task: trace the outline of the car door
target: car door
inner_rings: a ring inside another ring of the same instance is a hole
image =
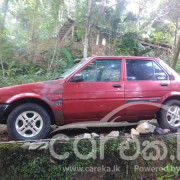
[[[83,73],[84,80],[81,82],[72,82],[71,78],[66,82],[64,86],[63,99],[63,108],[65,120],[65,123],[68,123],[84,121],[90,121],[99,120],[116,108],[124,103],[124,82],[122,79],[123,70],[122,72],[122,59],[93,59],[91,62],[76,73],[76,74]]]
[[[138,105],[139,102],[153,102],[157,103],[160,102],[161,98],[165,95],[170,91],[170,81],[168,76],[164,70],[153,60],[149,59],[150,60],[144,59],[126,59],[126,73],[125,94],[125,102],[128,103],[132,102],[138,104],[128,107],[126,110],[126,116],[129,116],[132,120],[132,116],[136,117],[145,116],[143,117],[148,116],[146,117],[153,115],[157,112],[158,108],[157,106],[143,105],[145,104]]]

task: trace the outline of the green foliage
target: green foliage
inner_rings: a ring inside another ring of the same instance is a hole
[[[21,62],[7,59],[7,60],[3,62],[4,68],[4,73],[5,77],[0,79],[0,87],[22,84],[40,81],[44,81],[58,77],[68,69],[74,65],[74,59],[79,58],[81,58],[81,53],[76,50],[77,49],[73,49],[70,47],[66,47],[56,52],[56,54],[54,58],[53,68],[49,71],[48,70],[48,62],[52,57],[52,53],[53,52],[49,51],[44,54],[44,60],[45,64],[42,62],[38,62],[26,61]],[[76,52],[75,56],[72,55],[71,50]],[[2,78],[2,71],[0,71],[0,75]]]
[[[5,178],[6,180],[23,179],[44,180],[44,179],[49,180],[60,179],[64,180],[68,180],[72,178],[72,176],[76,175],[78,172],[68,171],[67,172],[63,169],[66,167],[78,167],[89,166],[94,162],[79,160],[81,159],[76,158],[72,151],[72,142],[67,143],[69,144],[60,144],[58,143],[55,148],[55,149],[60,151],[63,154],[68,151],[70,154],[70,158],[69,156],[68,160],[62,161],[53,160],[48,151],[29,151],[21,149],[19,146],[7,145],[1,145],[0,148],[0,155],[1,163],[0,168],[1,166],[0,176]],[[89,142],[83,141],[81,142],[80,142],[78,146],[84,153],[88,154],[88,152]],[[5,155],[6,153],[6,157],[5,159]]]
[[[171,41],[171,35],[168,31],[167,33],[167,29],[165,26],[163,30],[159,30],[157,27],[156,29],[154,28],[147,30],[151,32],[149,36],[148,37],[149,40],[153,42],[158,42],[165,43],[169,44],[169,41]]]
[[[69,66],[67,67],[71,67],[73,63],[73,59],[74,59],[72,55],[68,49],[64,48],[62,48],[62,50],[68,61],[67,65]]]
[[[5,77],[0,79],[0,87],[7,86],[9,86],[19,84],[23,84],[38,81],[42,81],[50,79],[54,78],[53,77],[53,72],[49,72],[47,75],[47,72],[46,67],[41,64],[33,63],[22,63],[14,61],[10,61],[8,64],[8,62],[4,63],[4,67]],[[0,71],[0,76],[2,76],[2,71]]]
[[[62,142],[56,141],[54,145],[54,149],[57,154],[62,155],[67,152],[69,153],[69,158],[65,160],[57,160],[52,157],[48,151],[42,151],[34,150],[36,151],[25,150],[20,148],[20,144],[0,144],[0,160],[1,161],[0,168],[0,177],[6,180],[26,179],[27,180],[33,179],[34,180],[52,180],[56,179],[69,180],[78,174],[87,175],[83,172],[79,172],[74,168],[85,167],[107,167],[114,168],[115,165],[119,167],[120,171],[116,172],[117,177],[115,177],[112,179],[139,179],[140,177],[149,178],[153,178],[157,177],[158,180],[171,179],[176,179],[179,175],[171,171],[171,167],[178,167],[179,161],[175,159],[171,165],[169,162],[169,157],[172,155],[177,155],[177,150],[170,154],[170,150],[174,148],[176,142],[177,141],[167,137],[162,139],[151,137],[145,139],[150,141],[157,140],[161,140],[167,145],[168,149],[168,153],[167,157],[163,160],[159,161],[145,161],[140,153],[139,157],[133,161],[126,161],[120,158],[119,151],[121,142],[125,139],[111,139],[102,141],[96,140],[96,145],[97,159],[82,160],[77,157],[76,156],[73,150],[73,145],[74,141]],[[78,144],[78,148],[79,152],[85,155],[89,154],[91,150],[91,142],[88,140],[80,140]],[[145,172],[134,171],[134,166],[137,165],[140,167],[164,167],[164,172],[151,172],[143,173]],[[130,143],[130,148],[125,151],[125,155],[132,155],[136,152],[136,148],[134,143]],[[107,173],[101,172],[101,179],[107,179]],[[100,154],[103,149],[104,144],[104,159],[100,159]],[[114,173],[108,172],[108,179],[111,179]],[[142,146],[143,139],[140,139],[140,143]],[[75,169],[75,171],[71,171],[70,168]],[[64,171],[67,167],[69,170]],[[141,150],[145,147],[141,146]],[[98,173],[97,178],[98,180]]]
[[[10,61],[12,60],[16,50],[17,50],[16,44],[15,43],[12,39],[8,38],[11,36],[11,33],[5,28],[0,28],[0,55],[4,62],[6,61]],[[1,15],[0,18],[0,26],[2,27],[1,20]]]
[[[5,21],[3,21],[3,11],[0,12],[0,55],[2,59],[4,67],[5,77],[4,79],[0,78],[0,86],[19,84],[29,82],[45,80],[57,77],[58,76],[72,66],[75,58],[82,58],[82,53],[83,49],[85,32],[87,20],[87,0],[70,1],[71,3],[61,0],[55,0],[51,1],[47,0],[41,0],[19,1],[8,1],[7,15]],[[133,11],[128,7],[132,6],[133,1],[123,0],[108,1],[94,0],[91,18],[92,33],[89,38],[89,51],[90,53],[96,41],[97,35],[100,35],[100,40],[106,38],[106,45],[103,51],[104,55],[110,55],[114,54],[121,55],[127,55],[142,56],[140,55],[162,56],[163,59],[167,59],[167,54],[157,49],[144,48],[139,42],[139,40],[146,39],[155,43],[156,42],[166,43],[170,45],[174,45],[174,34],[176,26],[176,21],[179,14],[177,2],[172,0],[169,1],[165,0],[161,2],[157,11],[152,10],[145,6],[140,15],[140,27],[137,31],[138,12]],[[63,49],[60,41],[57,47],[56,55],[52,57],[53,55],[56,38],[59,31],[63,24],[67,22],[68,17],[72,18],[74,22],[74,37],[67,37],[67,43]],[[53,57],[52,70],[48,71],[50,62]],[[99,14],[103,8],[104,6],[104,12],[99,18]],[[3,0],[0,4],[0,9],[2,9]],[[22,56],[23,62],[19,63]],[[2,72],[0,69],[0,74],[2,77]],[[179,34],[179,28],[176,33]],[[153,3],[152,0],[147,1]],[[146,1],[142,0],[142,3]]]
[[[174,167],[173,164],[169,163],[162,169],[166,172],[166,174],[160,177],[157,177],[157,180],[165,180],[163,179],[173,180],[177,177],[178,177],[180,171],[180,167],[178,168],[179,167]]]
[[[140,46],[138,38],[139,40],[139,38],[137,34],[138,33],[134,33],[130,32],[131,33],[127,33],[123,36],[121,41],[118,39],[116,39],[116,53],[122,55],[120,54],[125,55],[129,55],[140,56],[145,54],[151,51],[151,49],[150,48],[142,49]]]

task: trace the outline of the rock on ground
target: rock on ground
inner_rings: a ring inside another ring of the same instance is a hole
[[[91,139],[91,134],[87,133],[85,133],[83,137],[83,139]]]
[[[91,136],[94,138],[99,138],[101,136],[96,133],[91,133]]]
[[[112,131],[105,137],[119,137],[120,134],[119,131]]]
[[[47,150],[49,145],[49,143],[48,142],[44,142],[40,141],[42,142],[34,142],[29,145],[29,150]]]
[[[29,149],[29,147],[31,143],[30,142],[26,142],[20,147],[24,149]]]
[[[100,138],[104,138],[106,136],[104,134],[100,134]]]
[[[131,131],[131,136],[139,136],[139,133],[136,129],[132,128]]]
[[[149,134],[154,133],[154,131],[156,127],[156,126],[153,125],[148,123],[149,122],[145,122],[140,124],[136,127],[136,130],[141,134]]]
[[[169,133],[171,131],[168,129],[164,129],[156,127],[154,131],[154,134],[157,135],[164,135]]]
[[[7,127],[7,125],[1,124],[0,125],[0,134],[8,134]]]
[[[127,133],[126,133],[123,135],[127,138],[131,138],[131,134]]]
[[[49,142],[44,142],[44,144],[37,149],[39,150],[47,150],[49,147]]]

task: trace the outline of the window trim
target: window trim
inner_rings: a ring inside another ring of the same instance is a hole
[[[125,81],[127,82],[131,82],[146,81],[168,81],[169,79],[169,74],[163,69],[165,68],[163,68],[153,59],[125,59],[125,72],[126,70],[125,75]],[[127,79],[127,62],[126,64],[127,60],[142,61],[151,61],[153,64],[153,62],[166,74],[167,78],[166,80],[156,80],[158,79],[150,80],[132,80],[132,81]]]

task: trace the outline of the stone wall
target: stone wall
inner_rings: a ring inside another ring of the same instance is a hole
[[[140,153],[135,160],[124,160],[120,155],[120,149],[123,148],[122,141],[125,146],[129,143],[129,148],[123,152],[127,155],[133,155],[137,152],[137,148],[131,137],[103,139],[103,138],[95,140],[96,144],[96,151],[97,159],[81,160],[75,156],[73,149],[74,140],[66,141],[64,140],[56,141],[54,145],[54,149],[60,156],[66,152],[69,152],[69,158],[65,160],[58,160],[52,156],[48,148],[49,146],[49,141],[41,141],[30,143],[29,142],[23,143],[10,143],[0,144],[0,179],[9,180],[9,179],[16,180],[37,180],[52,180],[56,179],[63,180],[100,180],[98,179],[106,180],[133,179],[131,180],[140,179],[157,179],[161,180],[170,178],[173,179],[178,179],[179,173],[172,171],[172,168],[180,167],[180,162],[177,158],[178,149],[177,144],[177,137],[139,137],[140,145]],[[166,146],[168,151],[166,157],[161,160],[144,160],[143,153],[143,150],[148,157],[151,152],[154,158],[159,149],[160,157],[161,158],[164,152],[163,146],[153,147],[148,149],[149,145],[154,142],[163,142]],[[91,143],[89,139],[83,139],[78,144],[79,151],[83,154],[88,154],[91,150]],[[87,168],[88,172],[81,172],[65,170],[64,167],[69,168],[80,167]],[[100,159],[100,150],[102,141],[107,141],[104,146],[105,148],[104,159]],[[117,167],[116,171],[106,172],[108,166],[111,168]],[[92,172],[94,167],[99,167],[101,168],[100,172]],[[158,171],[152,172],[154,168],[159,168],[165,168],[162,172]],[[139,168],[151,168],[149,172]]]

